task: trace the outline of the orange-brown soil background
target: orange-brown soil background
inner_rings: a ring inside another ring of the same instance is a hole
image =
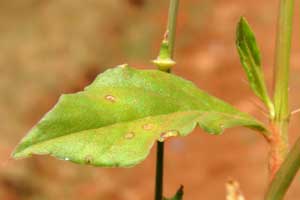
[[[122,169],[108,169],[77,165],[45,156],[16,161],[10,158],[12,150],[29,129],[55,104],[60,94],[79,91],[93,80],[96,75],[109,67],[124,63],[128,63],[139,68],[154,68],[149,61],[156,57],[160,42],[165,29],[168,6],[168,0],[159,1],[151,0],[29,0],[0,0],[0,186],[0,200],[7,200],[148,200],[153,199],[155,158],[155,147],[144,162],[134,168]],[[255,31],[262,53],[263,64],[269,88],[272,84],[275,36],[278,0],[181,0],[176,45],[175,57],[178,64],[172,72],[196,83],[199,87],[266,122],[268,122],[247,84],[245,75],[239,61],[235,47],[235,28],[240,16],[245,16]],[[197,128],[189,137],[169,139],[166,144],[165,165],[165,196],[171,196],[181,183],[185,186],[185,200],[205,199],[210,200],[218,200],[225,199],[225,183],[229,176],[239,181],[247,200],[261,200],[267,184],[267,167],[268,145],[260,135],[251,130],[243,128],[228,129],[223,136],[211,136]],[[291,63],[290,92],[290,104],[291,110],[299,108],[300,88],[300,72],[299,1],[296,1]],[[291,144],[300,133],[300,114],[295,114],[290,125]],[[298,176],[287,194],[287,199],[296,200],[300,199],[300,181]]]

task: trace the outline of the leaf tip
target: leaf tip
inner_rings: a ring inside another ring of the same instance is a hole
[[[247,21],[245,17],[241,16],[238,23],[236,31],[236,42],[237,46],[240,46],[240,44],[244,38],[245,34],[246,31],[250,29],[249,27],[250,27],[248,22]]]
[[[12,158],[17,160],[21,159],[32,156],[30,155],[24,155],[22,152],[18,151],[18,146],[11,154],[11,156]]]
[[[175,195],[171,198],[163,198],[163,200],[182,200],[184,193],[184,186],[182,185],[181,184]]]
[[[239,25],[248,24],[248,23],[245,17],[243,16],[241,16],[239,20]]]

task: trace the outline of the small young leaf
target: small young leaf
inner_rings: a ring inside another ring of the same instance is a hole
[[[263,71],[262,72],[260,53],[254,34],[245,18],[242,17],[239,22],[237,27],[236,44],[240,59],[248,78],[251,87],[254,92],[265,104],[268,108],[270,112],[271,116],[274,116],[274,107],[272,102],[268,94],[267,88],[265,83]]]
[[[248,114],[243,113],[226,103],[200,90],[192,83],[174,75],[154,70],[137,70],[124,65],[108,70],[97,77],[95,81],[83,91],[75,94],[62,95],[56,106],[48,113],[41,120],[22,141],[13,154],[14,158],[22,158],[37,154],[49,154],[61,159],[73,161],[77,163],[111,167],[120,166],[132,166],[145,159],[156,140],[164,141],[168,137],[187,135],[198,125],[208,132],[214,134],[219,134],[226,128],[238,126],[244,126],[260,130],[264,130],[263,126]]]
[[[163,200],[182,200],[183,198],[183,194],[184,194],[183,190],[183,186],[180,186],[180,187],[177,191],[175,195],[171,198],[163,198]]]

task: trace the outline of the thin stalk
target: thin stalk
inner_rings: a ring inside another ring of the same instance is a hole
[[[155,190],[155,200],[162,200],[163,196],[163,175],[164,157],[164,142],[157,142],[157,150],[156,167],[156,173]]]
[[[167,31],[168,35],[167,36],[169,44],[169,47],[170,57],[173,58],[174,52],[175,41],[176,31],[176,25],[178,12],[179,4],[179,0],[170,0],[169,14],[168,19],[168,25]]]
[[[290,62],[291,37],[292,33],[292,20],[293,16],[294,0],[281,0],[280,4],[278,22],[277,28],[276,49],[275,61],[274,82],[274,97],[275,115],[273,119],[271,119],[271,128],[273,131],[273,135],[271,139],[271,148],[270,165],[271,177],[275,174],[287,154],[288,150],[288,128],[290,112],[289,110],[288,101],[289,74]]]
[[[286,160],[285,160],[275,176],[269,187],[267,192],[265,196],[265,200],[282,200],[292,181],[300,167],[300,140],[299,138],[287,156]]]
[[[178,14],[179,0],[170,0],[169,14],[168,17],[167,31],[165,36],[168,41],[169,49],[169,57],[173,59],[175,42],[176,28],[177,16]],[[162,200],[163,198],[163,180],[164,152],[164,142],[159,142],[158,140],[157,145],[157,150],[156,167],[156,171],[155,192],[155,200]],[[164,72],[170,73],[172,73],[171,72],[170,68]]]

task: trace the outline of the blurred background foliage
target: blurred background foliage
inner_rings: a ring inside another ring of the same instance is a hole
[[[166,24],[168,1],[132,0],[27,0],[0,0],[0,189],[0,200],[61,200],[66,199],[131,200],[152,199],[153,188],[154,164],[155,157],[153,153],[143,164],[131,169],[105,169],[81,166],[47,157],[36,157],[20,161],[12,161],[9,156],[15,145],[37,120],[54,105],[60,94],[78,91],[91,82],[97,74],[108,68],[119,64],[126,63],[143,68],[152,68],[150,61],[156,57],[159,46]],[[273,51],[275,34],[275,25],[277,4],[270,0],[265,0],[258,3],[254,1],[230,0],[185,0],[181,2],[176,47],[176,58],[178,65],[173,72],[193,81],[202,88],[219,97],[225,99],[244,111],[249,112],[266,121],[258,106],[252,102],[253,97],[247,85],[243,83],[244,75],[234,48],[235,26],[240,16],[245,15],[254,28],[262,51],[267,80],[269,84],[272,76]],[[188,138],[172,139],[167,145],[166,166],[166,195],[171,196],[180,183],[186,186],[185,199],[224,199],[225,195],[223,185],[229,175],[239,179],[248,199],[261,199],[266,181],[266,158],[268,149],[266,144],[250,130],[236,129],[221,137],[206,136],[199,130]],[[291,100],[292,108],[297,108],[300,88],[299,50],[299,38],[294,37],[292,61],[291,88]],[[290,127],[294,136],[299,129],[299,116],[295,116]],[[298,199],[300,192],[294,189],[289,193],[289,200]],[[299,36],[299,26],[294,30],[294,36]],[[300,186],[297,180],[294,187]]]

